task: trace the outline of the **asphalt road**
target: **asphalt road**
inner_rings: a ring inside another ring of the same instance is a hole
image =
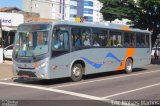
[[[133,73],[129,74],[126,74],[122,72],[110,72],[92,75],[85,76],[83,80],[78,82],[72,82],[67,78],[52,80],[39,80],[35,81],[29,80],[22,80],[0,79],[0,100],[3,100],[2,103],[10,103],[22,105],[33,105],[31,104],[40,105],[52,105],[53,103],[57,103],[56,106],[60,105],[71,106],[75,106],[80,105],[78,106],[87,105],[95,106],[122,105],[127,105],[131,103],[135,105],[156,105],[156,106],[160,105],[160,64],[152,64],[140,69],[135,69]],[[12,67],[8,64],[8,68]]]

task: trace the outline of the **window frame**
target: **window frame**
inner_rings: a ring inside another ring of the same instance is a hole
[[[51,57],[53,58],[64,54],[69,53],[71,48],[70,43],[71,39],[70,41],[70,26],[64,25],[56,25],[53,27],[51,39]],[[65,30],[60,31],[63,32],[67,32],[68,34],[68,49],[60,50],[61,49],[57,50],[53,50],[52,48],[53,44],[52,46],[54,34],[56,30],[54,28],[61,28],[59,27],[64,27],[67,29]]]
[[[101,30],[101,31],[106,31],[106,33],[103,33],[103,34],[106,34],[107,36],[104,37],[107,38],[108,41],[108,38],[109,36],[108,36],[108,32],[109,30],[105,28],[94,27],[92,28],[92,34],[91,37],[92,37],[92,47],[94,47],[94,48],[107,48],[107,46],[106,45],[107,45],[107,43],[106,44],[105,46],[100,45],[100,43],[99,43],[99,46],[93,46],[94,45],[94,31],[97,29],[100,31]],[[99,37],[99,36],[98,36]],[[106,39],[105,40],[106,40]],[[107,41],[106,41],[107,42]]]
[[[79,49],[88,48],[92,47],[90,46],[84,46],[83,44],[83,40],[81,34],[82,36],[82,29],[86,29],[90,31],[90,36],[89,34],[90,42],[91,46],[92,44],[92,31],[90,27],[86,27],[76,26],[70,26],[71,28],[71,47],[72,51]],[[73,31],[72,30],[74,29],[78,29],[79,30],[78,33],[80,37],[81,41],[81,46],[77,46],[77,48],[74,43],[75,37],[74,35],[73,37]]]
[[[136,48],[136,40],[137,42],[136,37],[136,32],[132,31],[124,31],[123,34],[123,46],[125,48]],[[129,35],[129,40],[128,45],[129,43],[128,47],[125,46],[125,36],[126,36],[128,35],[124,35],[125,33],[129,34],[128,37]],[[131,42],[130,38],[132,35],[133,33],[134,42],[134,46],[130,46],[130,40]]]
[[[109,48],[123,48],[124,42],[124,34],[123,36],[124,31],[115,29],[109,29],[108,32],[109,30],[108,35],[109,40],[110,38],[110,32],[114,32],[121,33],[121,45],[123,46],[119,46],[115,47],[109,46]]]

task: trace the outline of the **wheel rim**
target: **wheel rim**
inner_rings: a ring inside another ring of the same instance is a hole
[[[127,62],[127,66],[126,67],[129,72],[132,68],[132,66],[131,62]]]
[[[73,75],[76,77],[79,77],[81,74],[81,69],[77,67],[74,67],[73,71]]]

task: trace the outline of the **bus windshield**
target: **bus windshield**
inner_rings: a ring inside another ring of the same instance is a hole
[[[19,30],[17,32],[15,39],[15,47],[16,55],[19,57],[28,57],[32,56],[32,57],[44,54],[48,52],[49,48],[48,49],[49,45],[49,32],[48,28],[44,27],[45,28],[41,28],[37,26],[31,26],[33,27],[29,26],[25,26],[19,27]],[[31,29],[32,28],[34,29]]]

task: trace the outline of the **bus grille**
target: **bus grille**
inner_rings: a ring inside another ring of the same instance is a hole
[[[33,77],[37,77],[33,72],[27,71],[19,71],[18,74],[20,76],[26,76]]]

